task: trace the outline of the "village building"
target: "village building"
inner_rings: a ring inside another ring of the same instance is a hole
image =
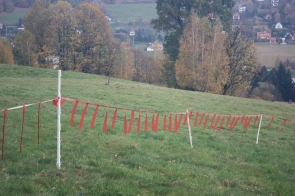
[[[239,8],[239,13],[245,13],[246,11],[246,5],[244,4],[242,5],[240,5]]]
[[[279,4],[279,0],[271,0],[271,4],[274,6],[278,6]]]
[[[268,40],[270,44],[271,43],[276,43],[276,37],[272,37],[271,35],[272,34],[265,31],[263,32],[257,32],[257,39],[262,40]]]
[[[263,32],[257,32],[257,38],[260,39],[269,39],[271,37],[271,33],[269,33],[265,31]]]
[[[162,51],[163,49],[163,45],[157,41],[156,40],[153,44],[149,44],[151,45],[147,48],[147,51]]]
[[[277,23],[275,26],[275,29],[282,29],[283,27],[281,23]]]
[[[271,20],[272,18],[271,14],[266,14],[264,17],[264,19]]]
[[[234,14],[233,12],[233,20],[240,20],[240,15],[236,10]]]

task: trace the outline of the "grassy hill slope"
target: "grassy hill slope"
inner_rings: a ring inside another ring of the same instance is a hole
[[[148,24],[153,19],[158,17],[156,7],[156,3],[132,3],[130,4],[120,4],[110,5],[106,6],[106,11],[111,14],[112,20],[113,22],[117,22],[119,21],[123,23],[127,23],[131,21],[137,21],[140,19],[147,22]]]
[[[18,8],[13,11],[15,12],[9,13],[4,13],[0,14],[0,23],[7,24],[14,24],[18,23],[20,17],[21,18],[23,19],[25,15],[29,9],[27,8]]]
[[[122,108],[149,111],[149,122],[152,122],[152,111],[161,112],[158,132],[143,132],[145,112],[141,115],[142,124],[140,133],[136,133],[136,127],[138,112],[136,112],[132,132],[126,135],[123,134],[124,110],[119,109],[115,130],[110,129],[114,108],[108,109],[109,125],[106,133],[101,132],[106,111],[104,107],[100,106],[94,130],[89,128],[95,106],[89,106],[85,118],[83,129],[78,129],[79,122],[84,105],[78,104],[73,127],[69,126],[73,103],[66,101],[62,108],[61,153],[61,170],[56,169],[56,108],[50,103],[41,104],[41,118],[40,145],[37,144],[37,104],[26,108],[22,148],[24,152],[20,153],[20,136],[22,128],[22,109],[8,111],[6,123],[4,160],[0,162],[0,192],[4,195],[230,195],[295,195],[294,134],[295,123],[287,123],[283,131],[279,133],[283,119],[294,119],[295,105],[284,104],[172,89],[146,84],[112,78],[109,86],[105,84],[108,78],[101,76],[71,72],[62,72],[62,96],[94,103]],[[57,96],[57,71],[18,66],[0,65],[1,99],[0,110],[25,104],[52,99]],[[253,122],[245,132],[240,122],[232,131],[224,126],[220,133],[209,128],[211,119],[205,130],[202,126],[192,127],[193,149],[190,148],[187,126],[181,125],[177,134],[162,130],[162,121],[165,112],[183,112],[187,110],[217,114],[230,114],[234,115],[263,114],[276,117],[271,128],[265,129],[271,119],[263,119],[260,134],[259,145],[255,144],[257,129]],[[0,126],[3,126],[3,112],[0,112]],[[126,115],[129,121],[131,112],[127,110]]]

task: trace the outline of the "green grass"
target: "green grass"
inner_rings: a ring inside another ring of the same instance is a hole
[[[67,102],[62,106],[61,122],[61,170],[56,169],[56,109],[50,102],[41,105],[41,130],[40,145],[37,144],[37,105],[27,107],[23,140],[23,152],[19,153],[22,109],[8,111],[5,138],[5,160],[0,162],[0,195],[190,195],[295,195],[295,189],[295,156],[294,131],[295,123],[287,123],[283,132],[279,132],[282,122],[279,118],[294,119],[295,105],[217,95],[172,89],[112,78],[109,86],[105,85],[108,77],[72,72],[62,72],[62,96],[106,105],[145,111],[149,109],[149,122],[151,122],[151,111],[161,112],[159,129],[158,133],[146,132],[135,133],[136,123],[134,123],[132,132],[127,135],[123,134],[124,110],[119,110],[115,129],[110,131],[110,122],[114,109],[109,109],[109,127],[106,133],[101,132],[106,109],[100,106],[94,130],[89,128],[94,107],[89,105],[82,130],[77,129],[84,105],[78,105],[73,127],[69,127],[69,120],[74,103]],[[0,109],[51,99],[57,96],[57,71],[19,66],[0,65]],[[252,122],[246,132],[239,123],[233,131],[223,127],[222,132],[215,132],[208,128],[204,130],[201,126],[192,129],[194,149],[190,149],[187,127],[181,124],[178,134],[161,130],[163,112],[184,111],[188,110],[220,114],[263,114],[277,117],[270,130],[266,129],[269,119],[263,119],[259,144],[255,145],[257,129]],[[3,113],[0,112],[0,128],[3,122]],[[127,111],[127,118],[130,118],[130,111]],[[134,119],[137,121],[137,111]],[[144,119],[143,113],[140,119]]]
[[[111,14],[112,21],[117,22],[118,22],[118,20],[123,23],[127,23],[131,21],[138,21],[141,16],[142,21],[146,21],[149,23],[153,18],[157,18],[156,4],[154,3],[131,3],[129,4],[123,4],[107,5],[106,8],[107,12]]]
[[[20,18],[24,18],[25,15],[29,9],[17,9],[17,10],[11,13],[4,13],[0,14],[0,23],[7,24],[14,24],[18,23],[19,19]]]
[[[295,45],[285,45],[265,44],[256,44],[257,49],[257,55],[261,64],[266,66],[267,67],[273,67],[275,66],[276,60],[278,57],[283,61],[285,61],[287,59],[294,61],[295,61]]]

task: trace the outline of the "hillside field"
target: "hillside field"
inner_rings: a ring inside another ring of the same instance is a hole
[[[119,4],[109,5],[105,6],[107,13],[109,13],[111,17],[113,22],[117,23],[119,20],[121,24],[122,23],[126,24],[130,22],[131,21],[135,21],[135,22],[140,20],[149,23],[151,22],[151,20],[158,17],[156,7],[156,3],[137,3],[131,4],[133,3],[127,4]]]
[[[281,61],[285,61],[287,59],[294,61],[295,61],[295,45],[287,45],[267,44],[256,44],[257,50],[257,55],[261,64],[261,65],[265,65],[267,67],[274,67],[277,59],[278,57]]]
[[[0,23],[7,24],[14,24],[18,23],[19,19],[20,18],[24,18],[25,15],[29,9],[23,8],[16,8],[14,12],[10,13],[1,13],[0,16]]]
[[[0,160],[0,195],[143,195],[295,195],[295,153],[294,133],[295,123],[288,122],[281,133],[283,119],[294,119],[295,105],[282,103],[270,102],[173,89],[152,85],[112,78],[109,85],[105,85],[108,77],[72,72],[62,72],[61,89],[61,96],[92,103],[100,104],[94,128],[89,129],[95,107],[90,104],[86,113],[82,130],[78,128],[82,112],[85,105],[79,102],[73,121],[73,126],[69,126],[74,103],[66,100],[61,111],[61,170],[56,169],[56,144],[57,114],[56,107],[50,103],[57,95],[57,70],[41,69],[22,66],[2,65],[0,67],[0,125],[2,129],[4,120],[3,109],[49,100],[50,102],[41,104],[40,115],[40,142],[38,146],[38,105],[27,106],[23,123],[23,109],[8,110],[5,123],[5,143],[4,160]],[[258,145],[256,139],[258,127],[254,125],[254,118],[246,131],[240,121],[232,131],[224,125],[220,132],[209,129],[213,115],[209,120],[205,130],[202,123],[194,127],[195,112],[215,114],[247,115],[254,114],[262,114],[275,117],[270,129],[265,128],[270,124],[270,118],[263,116]],[[191,123],[193,149],[190,144],[187,124],[181,123],[178,133],[164,131],[162,126],[165,113],[167,117],[167,126],[170,113],[184,112],[187,110],[194,111]],[[102,130],[106,113],[105,105],[119,107],[115,128],[111,130],[114,108],[108,108],[108,125],[105,134]],[[123,134],[124,126],[124,107],[126,111],[126,118],[129,123],[132,108],[136,111],[132,130],[128,135]],[[152,116],[159,112],[159,127],[157,132],[151,131]],[[141,131],[136,134],[136,127],[140,109],[141,112]],[[149,121],[149,130],[144,132],[144,120],[147,113]],[[23,135],[21,140],[22,126]]]

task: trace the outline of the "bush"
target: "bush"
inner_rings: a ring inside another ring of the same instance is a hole
[[[267,100],[267,101],[271,101],[274,100],[275,96],[274,95],[275,90],[275,86],[271,84],[262,82],[259,82],[258,85],[258,87],[254,88],[250,96],[251,98]]]
[[[269,40],[267,39],[260,39],[256,38],[255,37],[254,42],[269,42]]]

